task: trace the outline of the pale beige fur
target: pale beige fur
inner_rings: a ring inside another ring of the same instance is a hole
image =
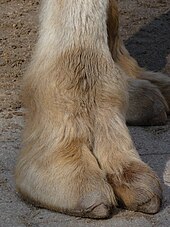
[[[120,201],[129,209],[153,214],[159,210],[161,199],[161,191],[158,179],[153,171],[145,164],[141,160],[134,146],[125,123],[126,112],[128,105],[128,94],[127,77],[121,68],[115,61],[109,43],[109,26],[107,21],[111,19],[109,15],[110,7],[116,7],[116,3],[108,0],[43,0],[40,18],[41,23],[38,42],[27,73],[24,78],[23,99],[24,104],[27,109],[25,129],[23,139],[23,147],[18,159],[16,167],[16,187],[24,196],[41,206],[61,212],[85,217],[98,218],[107,218]]]

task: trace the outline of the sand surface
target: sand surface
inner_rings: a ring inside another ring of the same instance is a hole
[[[121,210],[109,220],[94,220],[77,218],[37,208],[21,200],[15,190],[13,174],[16,158],[20,148],[23,123],[23,111],[19,97],[20,87],[20,83],[29,60],[37,38],[38,16],[39,0],[0,0],[0,226],[5,227],[36,226],[34,227],[57,226],[61,227],[84,226],[133,227],[158,226],[163,227],[170,226],[170,161],[170,120],[166,126],[148,127],[131,127],[129,128],[137,148],[143,160],[147,162],[157,173],[160,176],[164,193],[163,205],[161,211],[155,215],[149,215]],[[170,0],[120,0],[121,26],[121,33],[130,52],[138,61],[140,65],[155,71],[165,71],[170,74],[170,48]]]

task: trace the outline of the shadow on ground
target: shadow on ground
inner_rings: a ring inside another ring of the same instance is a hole
[[[165,67],[167,54],[170,54],[170,11],[165,14],[162,14],[160,17],[156,18],[150,23],[140,29],[138,33],[137,33],[126,41],[125,43],[131,55],[138,61],[140,65],[150,70],[156,71],[160,71],[161,70]]]

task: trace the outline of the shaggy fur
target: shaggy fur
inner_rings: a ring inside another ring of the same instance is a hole
[[[129,55],[119,37],[119,29],[118,12],[116,2],[111,0],[43,0],[40,18],[41,25],[39,33],[39,37],[35,52],[24,80],[23,99],[24,104],[27,109],[25,129],[23,139],[23,147],[18,159],[16,167],[16,187],[23,195],[43,207],[78,216],[96,218],[105,218],[109,216],[120,202],[128,209],[150,213],[154,213],[159,210],[161,202],[161,190],[158,178],[155,174],[146,164],[142,162],[134,146],[125,123],[126,115],[130,123],[142,124],[148,122],[152,124],[150,112],[145,114],[145,109],[142,105],[140,112],[136,113],[138,99],[143,87],[147,87],[147,94],[143,101],[151,110],[154,123],[160,123],[158,108],[152,105],[157,105],[156,97],[161,108],[161,118],[165,121],[167,106],[165,99],[156,86],[147,81],[134,79],[146,74]],[[160,86],[161,77],[159,76],[157,85]],[[128,89],[130,100],[128,108]],[[151,96],[154,102],[148,102]]]

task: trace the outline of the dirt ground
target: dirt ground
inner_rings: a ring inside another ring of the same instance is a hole
[[[4,227],[9,226],[84,226],[138,226],[170,226],[170,190],[166,174],[164,171],[166,163],[170,157],[170,121],[166,126],[152,127],[130,127],[130,131],[137,147],[143,159],[151,165],[156,170],[162,181],[164,192],[164,200],[162,209],[160,213],[156,215],[147,215],[126,211],[121,211],[110,220],[100,221],[71,217],[64,215],[37,208],[21,200],[15,189],[13,174],[16,158],[19,151],[23,125],[23,111],[19,97],[21,80],[29,60],[37,38],[39,0],[0,0],[0,226]],[[140,65],[155,71],[160,70],[170,74],[170,49],[170,0],[119,0],[121,19],[121,33],[130,52],[138,61]]]

